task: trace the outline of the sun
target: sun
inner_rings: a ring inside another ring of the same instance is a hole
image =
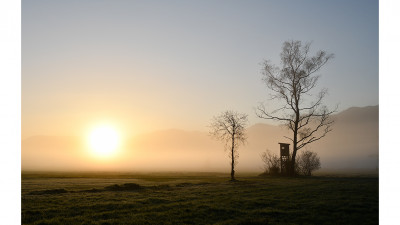
[[[88,138],[88,142],[91,149],[96,156],[105,157],[113,155],[117,149],[120,143],[120,136],[116,130],[116,129],[111,126],[107,125],[102,125],[94,128],[90,133]]]

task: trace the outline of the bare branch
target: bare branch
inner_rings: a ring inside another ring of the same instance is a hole
[[[285,121],[290,122],[294,122],[294,121],[288,118],[282,117],[274,116],[270,113],[267,112],[264,105],[262,104],[258,106],[256,110],[256,115],[260,118],[274,120]]]
[[[286,138],[292,141],[293,141],[293,139],[286,136],[283,137]]]

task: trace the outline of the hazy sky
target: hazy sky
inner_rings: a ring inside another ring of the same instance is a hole
[[[322,77],[317,88],[327,87],[330,93],[325,102],[330,106],[340,103],[340,111],[352,106],[378,105],[378,1],[361,0],[331,1],[292,0],[288,1],[94,1],[28,1],[22,0],[22,138],[34,135],[81,135],[87,127],[100,121],[109,121],[116,124],[126,135],[130,135],[159,129],[176,128],[192,130],[206,130],[211,118],[222,111],[230,109],[249,114],[250,123],[268,122],[255,117],[254,109],[259,103],[268,99],[267,90],[261,80],[261,62],[266,58],[278,65],[282,43],[287,40],[313,41],[312,51],[323,49],[336,55],[320,72]]]

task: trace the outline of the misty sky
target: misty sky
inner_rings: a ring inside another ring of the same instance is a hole
[[[287,40],[313,41],[312,51],[323,49],[336,55],[320,72],[322,77],[317,88],[328,88],[329,94],[324,102],[330,107],[340,102],[340,111],[352,106],[378,105],[378,1],[363,0],[341,1],[192,1],[46,1],[28,1],[22,0],[22,138],[40,134],[51,135],[80,135],[89,124],[104,120],[109,120],[119,124],[121,130],[128,135],[160,129],[175,128],[194,130],[206,130],[211,118],[222,111],[230,109],[249,114],[250,124],[267,121],[256,118],[254,109],[259,103],[268,99],[267,90],[261,79],[261,62],[266,58],[278,65],[282,43]]]

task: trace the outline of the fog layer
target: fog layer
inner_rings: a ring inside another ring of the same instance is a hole
[[[188,131],[172,129],[138,135],[125,141],[113,157],[105,158],[99,158],[90,153],[84,137],[46,136],[35,136],[22,140],[22,170],[64,170],[83,171],[87,170],[108,171],[213,171],[229,171],[229,165],[228,153],[224,149],[224,144],[213,139],[206,132]],[[359,108],[354,107],[334,115],[335,123],[333,130],[323,139],[310,145],[307,149],[317,152],[321,159],[322,168],[329,169],[355,169],[364,168],[373,169],[378,168],[379,144],[379,106]],[[265,124],[254,124],[247,129],[248,141],[246,145],[239,148],[239,158],[237,168],[237,172],[260,172],[264,169],[260,154],[267,149],[278,155],[279,149],[279,142],[291,143],[282,136],[291,134],[283,127]]]

